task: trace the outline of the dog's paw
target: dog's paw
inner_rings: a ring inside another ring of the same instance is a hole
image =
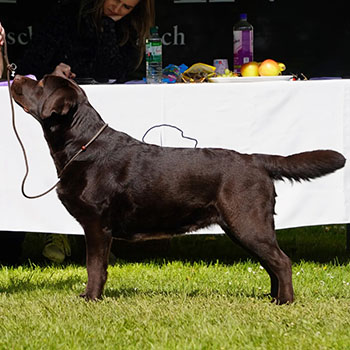
[[[283,298],[271,298],[271,303],[278,305],[289,305],[293,303],[293,299],[291,300]]]
[[[86,301],[96,301],[100,299],[100,297],[92,295],[91,293],[86,292],[79,294],[79,297],[83,298]]]

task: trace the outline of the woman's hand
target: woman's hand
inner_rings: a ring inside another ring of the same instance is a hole
[[[4,71],[4,65],[2,51],[1,47],[4,43],[5,37],[5,32],[0,22],[0,80],[2,76]]]
[[[5,31],[0,22],[0,45],[1,47],[4,43],[5,37]]]
[[[68,65],[64,63],[60,63],[55,69],[52,74],[70,79],[74,79],[76,76],[76,74],[71,71],[71,67]]]

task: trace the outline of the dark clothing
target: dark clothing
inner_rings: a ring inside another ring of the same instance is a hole
[[[116,22],[107,17],[103,17],[102,22],[103,32],[97,33],[93,23],[84,17],[78,30],[78,6],[73,4],[61,7],[46,18],[37,28],[33,28],[33,36],[28,48],[18,63],[17,74],[33,74],[40,80],[44,74],[52,72],[58,64],[62,62],[69,65],[78,78],[93,78],[98,81],[105,81],[109,79],[116,79],[118,83],[123,83],[128,79],[128,75],[134,71],[138,58],[138,50],[133,44],[137,39],[135,34],[123,47],[119,45],[122,21],[128,21],[128,16]]]

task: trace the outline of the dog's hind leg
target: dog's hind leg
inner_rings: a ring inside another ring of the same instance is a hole
[[[95,223],[85,228],[86,254],[86,260],[88,277],[88,281],[85,292],[81,296],[88,300],[95,300],[101,297],[102,292],[107,279],[107,271],[109,255],[112,241],[112,237],[111,233],[105,229],[101,229],[100,225]]]
[[[220,214],[219,224],[231,239],[239,244],[260,261],[261,265],[265,268],[270,277],[271,283],[271,295],[277,304],[292,303],[294,296],[292,282],[292,276],[291,261],[287,256],[280,248],[277,242],[274,226],[274,221],[275,191],[273,181],[258,169],[252,169],[252,172],[245,174],[246,176],[239,178],[234,181],[226,181],[219,194],[217,204],[217,209]]]
[[[269,274],[271,281],[271,295],[278,304],[290,303],[294,301],[294,296],[292,282],[292,276],[291,261],[283,251],[279,247],[276,238],[275,232],[272,226],[266,223],[256,222],[257,218],[246,218],[244,225],[235,225],[234,227],[230,225],[223,225],[224,230],[231,239],[239,244],[255,257],[256,257]]]
[[[260,262],[262,266],[266,271],[269,275],[271,283],[271,291],[269,295],[274,299],[272,300],[276,300],[278,296],[278,279],[275,273],[270,269],[268,265],[259,259],[260,258],[249,249],[245,246],[236,238],[234,233],[227,227],[223,224],[223,229],[229,238],[235,243],[246,250],[247,251],[255,258]]]

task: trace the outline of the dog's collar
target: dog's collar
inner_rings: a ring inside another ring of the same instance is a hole
[[[70,164],[83,152],[87,149],[87,147],[93,143],[99,136],[108,126],[108,125],[106,122],[98,131],[85,145],[81,146],[80,150],[65,164],[63,168],[60,172],[58,176],[60,178],[68,166]]]

